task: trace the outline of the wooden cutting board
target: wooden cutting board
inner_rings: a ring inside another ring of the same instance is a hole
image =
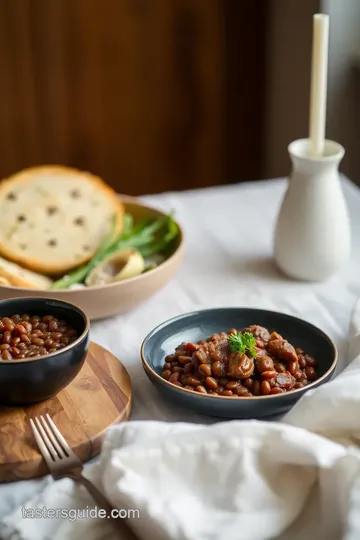
[[[102,347],[92,342],[85,362],[79,374],[67,387],[54,397],[44,402],[27,407],[0,407],[0,483],[43,476],[49,472],[35,443],[29,421],[32,417],[48,413],[52,418],[73,450],[84,463],[99,453],[105,430],[112,424],[127,420],[130,416],[132,401],[132,394],[130,378],[125,368],[115,356]]]

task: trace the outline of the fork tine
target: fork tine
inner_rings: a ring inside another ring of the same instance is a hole
[[[41,414],[40,418],[43,425],[52,443],[60,458],[62,458],[66,457],[66,455],[63,449],[59,444],[49,426],[43,416]]]
[[[30,418],[30,423],[36,442],[43,457],[47,463],[49,467],[53,462],[51,455],[44,442],[33,420],[31,419]]]
[[[35,419],[36,425],[41,435],[42,440],[43,442],[46,446],[50,454],[53,461],[55,461],[57,457],[56,451],[50,440],[47,435],[43,427],[40,422],[38,417],[35,417]]]
[[[67,454],[73,456],[75,455],[67,442],[47,412],[46,417],[51,427],[53,432],[55,435],[59,443],[60,443]]]

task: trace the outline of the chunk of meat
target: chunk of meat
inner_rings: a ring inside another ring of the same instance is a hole
[[[193,354],[193,358],[195,365],[210,363],[219,361],[224,363],[228,355],[229,350],[228,343],[227,339],[224,339],[218,336],[218,339],[214,341],[206,341],[198,345],[197,350]]]
[[[242,353],[234,352],[229,355],[227,362],[227,375],[232,378],[239,380],[249,378],[252,374],[254,370],[254,363],[253,359],[250,359],[246,354]]]
[[[268,353],[276,358],[282,359],[288,362],[297,362],[298,358],[296,352],[294,348],[290,343],[285,340],[281,339],[270,340],[267,346]]]
[[[241,331],[244,332],[248,332],[252,334],[256,339],[262,341],[263,343],[267,343],[268,342],[270,338],[270,334],[268,330],[264,327],[257,325],[252,325]]]
[[[276,378],[276,385],[281,388],[288,390],[292,389],[297,381],[296,380],[289,372],[285,372],[283,373],[279,373]]]
[[[281,335],[274,331],[275,332],[272,332],[270,336],[269,341],[281,339],[279,340],[282,340],[284,339]]]
[[[225,362],[227,357],[229,353],[229,349],[228,342],[227,338],[223,339],[221,338],[216,344],[212,343],[209,343],[209,349],[211,356],[212,361],[220,361]]]

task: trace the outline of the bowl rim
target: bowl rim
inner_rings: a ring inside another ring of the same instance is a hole
[[[218,400],[230,400],[233,402],[248,400],[253,401],[258,399],[262,400],[269,399],[283,398],[290,395],[300,394],[319,385],[325,379],[332,374],[336,367],[338,359],[338,350],[333,340],[320,328],[305,320],[295,316],[286,313],[258,308],[240,307],[222,307],[218,308],[211,308],[184,313],[167,320],[158,325],[146,335],[141,345],[140,352],[141,359],[144,370],[149,374],[154,376],[158,381],[176,391],[185,392],[193,396],[199,396],[203,398]],[[253,311],[259,311],[271,315],[282,315],[308,327],[310,329],[321,333],[329,342],[333,350],[334,357],[330,366],[324,374],[320,377],[304,387],[292,390],[279,394],[273,394],[258,396],[238,397],[204,394],[180,387],[171,383],[159,375],[151,366],[145,358],[145,346],[152,336],[160,330],[170,324],[179,320],[189,317],[193,317],[202,313],[219,312],[224,310],[235,311],[241,310],[250,312]]]
[[[155,268],[149,271],[127,279],[127,280],[76,289],[36,289],[39,294],[55,293],[56,295],[60,294],[64,294],[64,295],[73,293],[80,294],[86,294],[90,291],[97,291],[122,286],[127,283],[133,283],[145,279],[148,275],[152,275],[158,273],[172,262],[174,258],[180,255],[184,249],[184,233],[183,229],[177,220],[174,220],[179,229],[179,240],[176,248],[171,255]],[[155,207],[139,202],[136,197],[125,196],[121,195],[120,198],[123,202],[141,207],[158,213],[163,216],[168,215],[164,211]],[[0,289],[14,290],[28,294],[30,290],[35,292],[35,289],[6,285],[0,285]]]
[[[2,364],[6,365],[21,364],[43,360],[57,356],[73,348],[86,338],[90,329],[90,320],[82,309],[72,303],[54,298],[49,298],[38,296],[40,297],[19,297],[8,299],[0,300],[0,306],[2,302],[14,303],[12,302],[32,301],[36,301],[40,300],[44,302],[54,302],[59,303],[79,313],[84,318],[85,327],[80,336],[72,343],[52,353],[46,355],[16,360],[17,359],[7,360],[0,359],[0,365]]]

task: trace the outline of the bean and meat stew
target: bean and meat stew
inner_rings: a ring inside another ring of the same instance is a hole
[[[9,317],[4,317],[0,318],[0,360],[19,360],[47,355],[65,347],[73,342],[77,339],[78,335],[77,331],[64,320],[58,319],[51,315],[40,316],[24,314],[22,315],[16,314]]]
[[[306,386],[309,382],[317,379],[315,359],[307,354],[300,348],[296,348],[275,331],[271,333],[265,328],[257,325],[253,325],[240,331],[233,329],[226,333],[214,334],[206,340],[201,340],[196,343],[182,343],[176,348],[175,353],[166,357],[162,372],[162,377],[177,386],[200,393],[214,395],[234,397],[245,397],[278,394]]]

